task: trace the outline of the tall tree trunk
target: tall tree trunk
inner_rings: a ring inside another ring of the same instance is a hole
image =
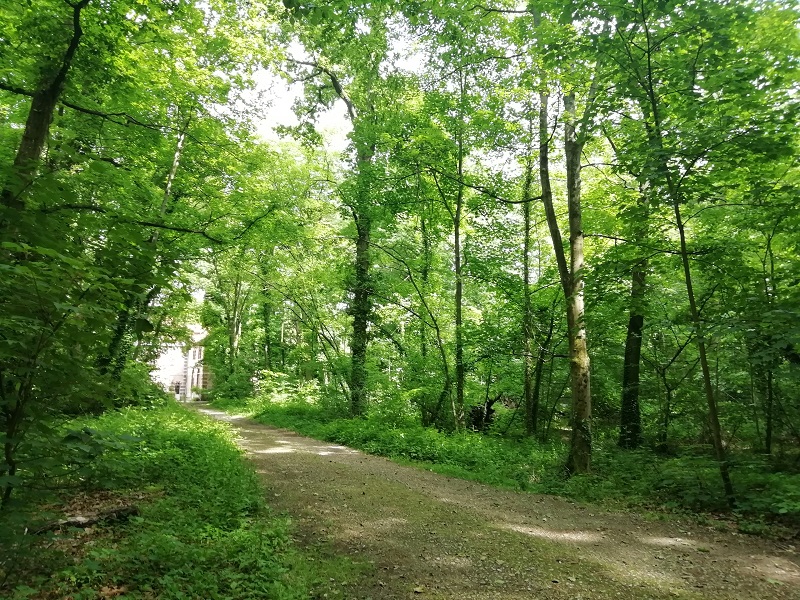
[[[432,260],[431,241],[424,213],[420,220],[420,229],[422,241],[423,258],[423,262],[421,270],[421,293],[427,296]],[[424,363],[428,353],[427,334],[427,326],[422,319],[419,320],[420,332],[420,353]]]
[[[148,307],[150,303],[161,291],[161,286],[155,286],[148,291],[147,302],[142,303],[137,294],[130,293],[123,309],[118,312],[116,322],[106,355],[97,360],[102,373],[107,372],[114,365],[112,371],[115,375],[115,380],[119,376],[124,368],[130,346],[123,343],[132,326]],[[182,156],[189,120],[180,132],[177,140],[172,162],[165,181],[164,191],[159,209],[159,218],[163,220],[167,212],[172,196],[172,190]],[[156,229],[151,235],[142,253],[146,256],[145,260],[156,263],[157,251],[160,230]],[[150,285],[145,281],[142,285]]]
[[[542,200],[556,260],[562,288],[565,298],[569,296],[571,288],[571,279],[567,262],[560,230],[557,220],[554,204],[549,172],[549,142],[550,134],[548,124],[548,110],[549,94],[542,92],[540,96],[539,127],[539,162],[540,182],[542,194]]]
[[[453,408],[454,423],[456,430],[462,430],[465,425],[464,405],[465,377],[463,327],[463,279],[461,237],[461,230],[463,211],[464,187],[463,183],[464,163],[463,122],[459,127],[457,134],[457,191],[453,216],[454,226],[454,254],[455,288],[454,300],[455,306],[455,373],[456,393]],[[463,71],[459,71],[459,84],[460,90],[459,109],[463,114],[466,92],[466,76]]]
[[[638,447],[642,444],[640,407],[639,401],[641,352],[644,321],[643,301],[644,303],[647,260],[639,260],[633,267],[631,277],[630,311],[625,345],[622,384],[622,393],[619,446],[625,449],[633,449]]]
[[[708,415],[713,444],[723,486],[729,505],[735,506],[735,497],[732,483],[718,415],[718,408],[709,366],[704,324],[701,319],[695,295],[684,222],[680,211],[681,197],[679,185],[675,182],[669,162],[671,151],[665,147],[661,111],[662,107],[661,98],[655,87],[658,76],[654,73],[653,56],[658,50],[658,44],[653,41],[647,15],[642,4],[641,18],[643,30],[647,41],[646,52],[647,56],[646,75],[642,80],[646,100],[642,97],[643,112],[652,119],[652,123],[644,122],[652,152],[651,162],[656,168],[655,173],[660,175],[658,183],[665,187],[672,205],[679,235],[681,259],[690,312],[691,321],[696,335],[696,343],[700,360],[704,388],[708,409]]]
[[[722,433],[718,413],[718,408],[708,360],[704,324],[701,319],[695,296],[684,223],[682,219],[678,197],[671,182],[671,178],[668,178],[671,195],[673,196],[673,207],[679,234],[681,257],[692,323],[696,333],[696,340],[700,361],[704,387],[709,413],[709,424],[716,457],[724,490],[730,507],[735,507],[735,496],[729,471],[729,466],[722,438]]]
[[[570,346],[570,364],[572,403],[572,432],[571,445],[566,467],[569,473],[587,473],[590,467],[592,439],[591,420],[590,366],[584,315],[584,237],[582,228],[580,163],[582,146],[577,137],[574,93],[564,95],[565,147],[570,243],[570,277],[571,288],[567,300],[567,316]]]
[[[461,229],[462,196],[460,186],[456,205],[454,223],[454,257],[455,279],[455,293],[454,297],[455,309],[455,362],[456,394],[453,409],[454,423],[457,430],[463,429],[464,423],[464,394],[465,380],[463,334],[463,290],[461,244],[460,233]]]
[[[371,228],[370,216],[362,209],[356,216],[357,237],[356,242],[355,269],[355,280],[351,310],[353,321],[353,332],[351,346],[351,372],[350,383],[351,403],[350,408],[352,416],[359,416],[365,413],[367,405],[366,378],[367,374],[366,365],[368,338],[368,325],[371,308],[371,299],[369,275],[369,266],[370,262],[369,251]]]
[[[353,328],[351,342],[351,368],[349,381],[350,393],[350,411],[353,416],[363,415],[366,411],[368,399],[366,385],[367,374],[366,365],[368,341],[368,328],[372,306],[372,293],[370,277],[370,249],[371,227],[370,171],[376,148],[370,128],[374,128],[375,123],[369,123],[364,127],[363,116],[359,117],[354,104],[344,89],[336,74],[330,69],[316,62],[306,63],[299,62],[313,67],[328,77],[337,96],[345,103],[349,119],[353,128],[357,151],[357,184],[356,197],[351,208],[356,228],[353,297],[349,310],[353,320]]]
[[[668,449],[668,444],[669,428],[671,423],[672,411],[672,395],[673,391],[666,379],[666,372],[660,374],[665,390],[664,404],[658,439],[657,449],[665,453]]]
[[[267,299],[262,303],[262,325],[264,329],[264,338],[263,342],[264,354],[264,366],[265,370],[271,371],[273,366],[272,361],[272,337],[271,333],[272,315],[273,308],[271,302]],[[265,287],[263,290],[263,295],[267,298],[269,297],[269,290]]]
[[[567,265],[566,256],[554,206],[549,174],[549,163],[548,94],[541,92],[539,129],[540,143],[540,173],[543,202],[566,304],[566,309],[570,364],[570,375],[572,402],[572,434],[570,452],[565,466],[569,473],[582,473],[588,471],[590,465],[591,449],[589,366],[583,317],[583,284],[580,271],[583,266],[583,238],[580,222],[580,152],[575,135],[574,120],[569,121],[567,134],[567,162],[570,238],[574,245],[571,249],[571,265]],[[571,99],[570,107],[574,117],[574,99]],[[572,205],[577,200],[577,206]]]
[[[767,455],[772,453],[773,437],[775,392],[774,385],[774,373],[775,361],[770,357],[767,364],[758,370],[766,371],[764,377],[764,402],[765,424],[764,451]],[[776,294],[775,259],[772,244],[775,228],[766,239],[766,248],[763,263],[764,274],[763,281],[764,293],[767,306],[771,311],[776,300]]]
[[[534,373],[533,383],[530,401],[532,405],[536,407],[536,418],[538,415],[541,395],[541,391],[544,369],[554,330],[555,320],[554,315],[551,311],[550,316],[549,324],[547,332],[539,344],[538,353]],[[536,431],[536,426],[532,431],[528,431],[529,435],[534,435]],[[533,425],[538,425],[535,420]]]
[[[43,82],[38,91],[34,94],[21,141],[14,161],[10,179],[6,181],[0,197],[0,202],[4,207],[19,211],[24,210],[25,204],[21,194],[33,180],[47,139],[55,108],[63,90],[69,71],[83,35],[81,24],[81,13],[91,0],[81,0],[71,5],[72,11],[72,37],[57,69],[50,79]],[[9,224],[3,223],[2,228],[6,228]]]
[[[548,111],[549,95],[541,91],[540,96],[539,125],[539,171],[543,205],[557,265],[563,294],[568,303],[572,287],[570,271],[567,263],[560,229],[557,221],[549,173],[549,144],[550,134],[548,124]],[[548,431],[553,417],[555,406],[548,417],[547,426]],[[568,327],[569,346],[572,347],[572,329]],[[569,324],[569,310],[567,310],[568,322]]]
[[[772,453],[773,435],[774,390],[773,379],[773,372],[771,368],[767,370],[766,379],[765,419],[765,442],[764,451],[767,455]]]
[[[531,211],[531,204],[529,200],[532,183],[533,162],[530,156],[526,163],[526,172],[523,196],[523,218],[524,222],[523,243],[523,310],[522,319],[524,342],[524,381],[523,389],[525,412],[526,433],[531,437],[536,436],[538,416],[539,385],[541,378],[541,371],[538,360],[534,367],[534,341],[532,303],[530,284]],[[539,359],[542,359],[542,347],[538,351]]]

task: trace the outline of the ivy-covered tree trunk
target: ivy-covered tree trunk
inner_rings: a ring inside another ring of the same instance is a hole
[[[461,220],[463,196],[460,185],[456,203],[454,221],[454,255],[455,289],[454,297],[455,311],[455,363],[456,393],[453,408],[454,425],[458,431],[464,427],[464,399],[465,377],[463,329],[463,283],[461,241]]]
[[[463,214],[464,192],[464,157],[465,153],[463,123],[459,123],[456,137],[457,187],[454,210],[452,214],[454,227],[454,263],[455,285],[454,301],[455,307],[455,375],[456,393],[453,406],[454,425],[456,430],[462,430],[465,425],[465,379],[463,319],[463,270],[461,230]],[[458,74],[460,94],[459,103],[459,111],[464,115],[467,80],[465,73],[460,70]]]
[[[355,279],[353,289],[353,298],[350,311],[353,318],[353,329],[351,345],[351,374],[350,378],[351,410],[352,415],[357,416],[364,414],[367,407],[367,398],[366,383],[367,371],[366,367],[368,338],[368,326],[371,309],[371,293],[369,276],[370,258],[369,248],[371,231],[371,220],[365,208],[360,205],[354,213],[357,232],[355,262]]]
[[[106,354],[99,359],[98,363],[101,373],[111,372],[116,380],[120,377],[127,361],[131,344],[124,341],[134,328],[141,324],[152,302],[161,293],[161,285],[152,285],[152,278],[158,262],[160,231],[156,228],[151,234],[145,245],[139,249],[142,259],[144,276],[139,280],[139,289],[148,289],[146,301],[141,299],[140,293],[130,292],[125,305],[118,313],[112,336]],[[159,212],[159,219],[163,221],[173,198],[172,190],[183,153],[189,121],[179,133],[173,157],[165,182]]]
[[[625,449],[633,449],[638,447],[642,444],[641,425],[641,415],[639,401],[641,352],[644,321],[643,301],[644,303],[647,260],[640,260],[632,267],[631,278],[630,311],[627,329],[622,380],[622,393],[619,446]]]

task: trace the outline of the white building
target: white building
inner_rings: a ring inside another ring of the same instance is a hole
[[[192,341],[190,345],[184,344],[170,344],[164,347],[155,364],[155,368],[152,374],[153,379],[167,391],[173,392],[179,400],[200,400],[204,390],[210,389],[210,373],[203,363],[204,349],[202,341],[208,335],[200,326],[194,325],[190,327],[192,334]]]

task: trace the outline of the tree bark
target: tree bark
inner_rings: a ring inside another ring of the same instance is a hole
[[[626,449],[633,449],[638,447],[642,444],[641,425],[641,418],[639,400],[642,336],[644,321],[643,300],[644,302],[647,260],[640,260],[632,267],[631,280],[630,311],[625,346],[622,385],[622,399],[621,406],[619,447]]]
[[[589,472],[592,446],[591,415],[590,366],[584,315],[584,237],[582,229],[580,161],[582,146],[577,137],[574,93],[564,95],[565,147],[570,244],[570,292],[567,298],[567,314],[570,348],[570,364],[572,403],[572,434],[570,451],[565,469],[570,473],[584,473]]]
[[[463,429],[465,425],[464,405],[465,377],[463,327],[463,283],[461,237],[464,192],[463,179],[464,153],[463,124],[460,124],[457,134],[457,189],[453,216],[454,228],[454,255],[455,289],[454,299],[455,309],[455,373],[456,393],[453,408],[454,423],[455,429],[459,431]],[[460,92],[459,107],[463,114],[466,92],[466,75],[459,70],[459,82]]]
[[[716,457],[725,493],[730,506],[735,507],[736,502],[720,425],[718,413],[718,408],[709,366],[705,336],[705,328],[700,316],[693,287],[693,283],[684,223],[681,215],[679,199],[668,173],[668,182],[673,201],[673,207],[679,234],[681,256],[692,323],[696,332],[696,338],[709,414],[709,423]]]
[[[367,405],[366,378],[366,365],[368,338],[368,326],[371,309],[371,293],[369,277],[369,268],[370,262],[369,249],[371,229],[371,220],[364,207],[359,207],[356,217],[356,226],[357,230],[355,264],[355,280],[351,310],[353,321],[353,332],[351,346],[351,372],[350,383],[351,403],[350,407],[352,416],[359,416],[365,413]]]
[[[18,211],[25,210],[25,202],[21,195],[35,177],[44,147],[47,141],[54,111],[63,90],[69,71],[83,35],[81,24],[81,13],[91,0],[82,0],[72,5],[72,23],[73,31],[67,48],[56,71],[49,80],[45,80],[33,97],[20,144],[16,154],[10,178],[6,181],[0,197],[0,204],[7,208]],[[7,222],[2,228],[8,227]]]
[[[531,211],[529,199],[532,182],[533,161],[529,158],[526,165],[526,173],[523,196],[523,218],[524,222],[523,243],[523,311],[522,318],[524,342],[524,380],[523,391],[524,399],[526,432],[528,436],[534,437],[537,431],[538,423],[538,412],[539,386],[541,378],[541,370],[539,361],[534,368],[534,341],[532,303],[530,284]],[[538,353],[541,360],[542,349]]]

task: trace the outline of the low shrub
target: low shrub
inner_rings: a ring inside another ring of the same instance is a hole
[[[97,528],[87,543],[80,542],[80,535],[72,545],[73,556],[42,562],[41,555],[28,557],[40,561],[0,561],[0,596],[18,599],[34,595],[93,599],[111,593],[129,598],[273,598],[282,600],[307,598],[313,574],[298,567],[303,561],[290,545],[286,520],[272,516],[263,501],[264,495],[256,474],[242,459],[228,429],[172,404],[153,409],[124,409],[72,426],[90,438],[99,437],[118,440],[82,471],[76,482],[85,490],[112,489],[117,497],[133,497],[141,506],[140,515],[113,527]],[[3,547],[16,560],[25,547]],[[56,537],[49,545],[65,547]]]

